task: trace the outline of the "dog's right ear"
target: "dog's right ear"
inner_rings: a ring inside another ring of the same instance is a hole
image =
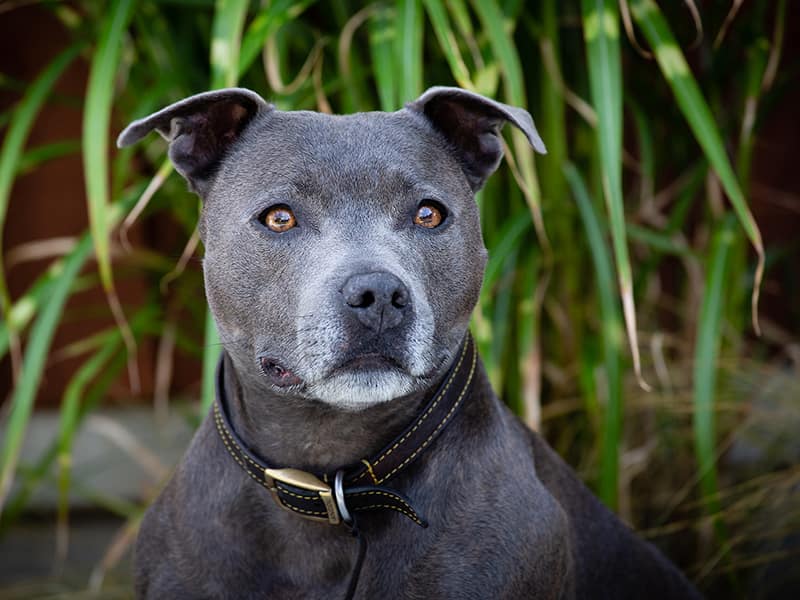
[[[230,88],[195,95],[180,101],[146,117],[133,122],[121,132],[117,140],[118,148],[128,146],[138,141],[154,129],[169,142],[169,156],[179,173],[186,179],[193,191],[203,196],[213,176],[216,167],[226,151],[257,114],[271,110],[272,106],[268,104],[255,92],[241,88]]]

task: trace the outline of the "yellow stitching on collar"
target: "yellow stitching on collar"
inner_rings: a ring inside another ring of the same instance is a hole
[[[369,461],[365,459],[362,459],[361,462],[366,465],[368,472],[370,475],[373,481],[376,485],[378,484],[378,480]]]
[[[222,422],[222,418],[217,404],[214,405],[215,413],[215,417],[218,421],[218,430],[230,439],[233,444],[240,452],[243,457],[260,472],[263,468],[250,458],[246,452],[242,449],[236,441],[231,432],[229,432]]]
[[[228,444],[228,443],[224,436],[221,436],[222,441],[229,453],[250,477],[259,484],[267,489],[269,489],[265,482],[256,476],[246,468],[244,464],[236,455]],[[221,424],[217,420],[217,425],[218,431],[222,434]]]
[[[311,501],[320,500],[319,494],[313,495],[305,496],[298,494],[292,492],[280,485],[281,484],[276,480],[276,488],[285,494],[305,501]]]
[[[436,428],[430,435],[418,448],[393,470],[381,479],[379,483],[385,481],[414,458],[420,451],[426,447],[444,425],[460,404],[471,382],[476,367],[477,353],[473,353],[473,358],[468,377],[466,382],[458,398],[450,410],[445,416]]]
[[[459,370],[467,351],[468,343],[464,345],[455,368],[452,371],[446,383],[438,397],[431,405],[417,422],[413,428],[402,437],[389,449],[375,461],[374,466],[376,466],[392,453],[395,449],[417,430],[439,403],[445,396],[447,391],[454,380],[456,375]],[[355,482],[362,478],[367,473],[363,473],[353,481]],[[387,477],[385,477],[380,481],[385,481]],[[373,473],[373,480],[375,478]]]
[[[392,494],[378,490],[374,491],[362,492],[354,493],[356,494],[349,494],[354,497],[357,496],[380,495],[388,497],[398,501],[404,505],[411,512],[417,512],[410,505],[401,498],[394,494]]]
[[[310,515],[327,516],[328,514],[327,512],[317,511],[310,511],[297,508],[290,504],[284,503],[282,502],[283,505],[293,511],[304,514]]]

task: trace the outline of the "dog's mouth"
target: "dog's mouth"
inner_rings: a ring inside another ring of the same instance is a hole
[[[376,352],[368,352],[347,359],[332,369],[332,373],[347,371],[351,372],[356,371],[372,371],[393,370],[405,372],[406,368],[395,358]]]
[[[367,352],[349,357],[330,369],[329,376],[348,373],[391,371],[406,373],[407,369],[399,360],[391,356],[387,356],[378,352]],[[259,356],[258,360],[262,372],[270,383],[276,387],[287,388],[300,385],[305,382],[292,371],[272,357],[268,356]]]

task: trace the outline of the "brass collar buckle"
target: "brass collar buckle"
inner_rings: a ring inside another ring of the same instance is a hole
[[[327,513],[327,517],[316,516],[297,513],[310,520],[329,523],[333,525],[338,525],[342,519],[332,487],[321,480],[314,475],[305,471],[291,468],[276,469],[266,468],[264,472],[266,484],[278,506],[286,510],[295,512],[283,503],[278,494],[277,482],[304,490],[317,493],[323,504]]]

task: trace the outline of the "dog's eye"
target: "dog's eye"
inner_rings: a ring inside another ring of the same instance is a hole
[[[266,227],[275,232],[281,233],[289,230],[296,226],[296,219],[291,209],[285,205],[276,205],[269,208],[261,215],[260,219]]]
[[[423,200],[418,207],[414,219],[414,223],[419,226],[432,229],[439,226],[444,220],[446,216],[446,209],[440,204],[432,200]]]

